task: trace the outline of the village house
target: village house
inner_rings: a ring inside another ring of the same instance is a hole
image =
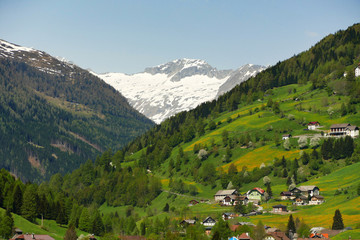
[[[282,140],[285,140],[292,137],[292,135],[290,134],[285,134],[283,135],[282,136]]]
[[[280,204],[278,205],[276,205],[272,206],[273,210],[274,213],[278,213],[287,212],[288,210],[287,211],[287,206]]]
[[[204,225],[206,227],[211,227],[211,228],[216,224],[216,220],[215,220],[211,217],[210,216],[206,218],[202,223],[202,225]]]
[[[295,196],[300,194],[306,197],[310,196],[319,195],[320,192],[318,187],[313,185],[309,186],[303,186],[297,187],[291,190],[291,191]]]
[[[286,235],[284,232],[278,231],[274,231],[276,232],[271,232],[267,233],[265,237],[264,236],[264,240],[290,240]]]
[[[317,196],[312,196],[309,202],[309,205],[318,205],[324,203],[324,197],[320,195],[315,195]]]
[[[228,190],[219,190],[214,196],[215,201],[217,202],[221,202],[226,196],[233,195],[238,195],[237,191],[235,190],[237,189],[232,189]]]
[[[220,202],[222,206],[223,205],[229,206],[234,205],[235,201],[237,196],[235,195],[227,195],[229,196],[225,196],[223,200]]]
[[[344,123],[340,124],[335,124],[331,125],[329,135],[332,136],[348,136],[355,137],[359,136],[359,128],[348,123]]]
[[[181,226],[194,225],[196,224],[196,220],[192,219],[185,219],[181,221],[180,224]]]
[[[280,199],[283,200],[291,200],[295,198],[295,197],[292,192],[288,191],[284,191],[280,193],[280,197],[281,195]]]
[[[316,121],[312,121],[314,122],[309,122],[308,125],[308,130],[315,130],[320,127],[320,123]]]
[[[295,199],[293,204],[298,206],[301,205],[306,205],[307,203],[308,198],[304,196],[300,195],[302,196],[300,196]]]
[[[259,188],[254,188],[250,190],[246,193],[247,197],[251,203],[252,202],[253,202],[257,204],[260,200],[261,201],[264,196],[265,191],[263,189]]]
[[[232,213],[224,213],[223,212],[222,217],[224,221],[231,219],[233,219],[238,216],[238,214]]]

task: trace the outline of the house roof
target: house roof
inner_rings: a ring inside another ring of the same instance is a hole
[[[352,126],[348,123],[343,123],[339,124],[334,124],[329,127],[331,128],[347,128],[345,127]]]
[[[320,195],[315,195],[317,196],[313,196],[312,198],[316,198],[320,200],[323,200],[324,198],[324,197]]]
[[[196,223],[196,220],[190,219],[184,219],[184,220],[179,223],[183,223],[194,224]]]
[[[271,232],[267,234],[271,236],[276,240],[290,240],[286,235],[284,232],[274,231],[276,232]]]
[[[288,191],[284,191],[279,194],[282,196],[292,196],[292,193]]]
[[[252,238],[245,233],[243,233],[237,238],[240,240],[252,240]]]
[[[356,126],[351,125],[351,126],[346,127],[350,130],[358,130],[360,129]]]
[[[23,235],[19,235],[15,238],[13,239],[17,239],[32,240],[56,240],[48,235],[44,235],[32,234],[21,234]]]
[[[210,216],[206,218],[203,222],[203,223],[208,222],[216,222],[216,220],[215,220],[211,217]]]
[[[308,186],[302,186],[298,187],[299,190],[303,192],[308,191],[314,190],[314,188],[318,188],[318,187],[314,185],[310,185]]]
[[[219,196],[224,195],[233,195],[236,191],[236,189],[232,189],[228,190],[220,190],[214,195],[216,196],[221,195]]]
[[[317,121],[311,121],[313,122],[309,122],[308,125],[314,125],[321,124]]]
[[[254,188],[248,192],[250,193],[252,191],[258,191],[262,196],[264,193],[266,191],[260,188],[256,187]]]

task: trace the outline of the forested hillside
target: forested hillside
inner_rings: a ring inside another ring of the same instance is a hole
[[[310,90],[319,90],[324,89],[330,94],[335,93],[349,97],[349,101],[343,103],[348,105],[350,111],[353,105],[360,102],[360,85],[358,81],[355,81],[354,70],[360,60],[360,24],[356,24],[344,31],[339,31],[326,37],[307,51],[301,53],[285,61],[279,63],[258,74],[258,75],[239,85],[228,93],[221,96],[218,100],[202,104],[195,109],[188,112],[183,112],[167,120],[130,144],[125,149],[125,156],[145,148],[145,157],[141,158],[141,163],[151,169],[158,168],[170,155],[172,149],[180,144],[189,142],[196,137],[204,136],[205,130],[214,130],[217,124],[216,119],[221,114],[237,110],[241,106],[249,105],[259,100],[262,101],[272,94],[271,89],[277,87],[293,84],[301,84],[299,85],[311,84]],[[283,111],[278,108],[278,102],[273,106],[271,102],[268,106],[274,109],[274,113],[283,115]],[[348,72],[347,78],[343,78],[344,72]],[[296,93],[296,88],[292,90]],[[272,98],[277,97],[274,94]]]
[[[151,127],[153,123],[135,110],[131,108],[126,99],[114,89],[87,71],[74,65],[62,62],[42,52],[33,50],[29,51],[15,50],[16,46],[2,41],[0,60],[0,127],[1,131],[0,166],[10,171],[23,180],[39,181],[45,179],[56,173],[66,173],[77,168],[88,159],[94,159],[100,153],[109,148],[118,149]]]

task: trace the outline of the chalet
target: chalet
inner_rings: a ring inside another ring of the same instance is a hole
[[[316,195],[312,196],[309,202],[309,205],[318,205],[324,203],[324,197],[320,195]]]
[[[259,201],[261,201],[263,196],[264,196],[265,191],[263,189],[259,188],[253,188],[253,189],[248,191],[246,194],[248,199],[253,202],[254,200]]]
[[[196,221],[197,220],[189,219],[185,219],[181,221],[180,224],[180,225],[185,226],[191,225],[195,225]]]
[[[193,206],[194,205],[198,204],[199,202],[198,201],[193,199],[194,200],[190,200],[189,203],[189,205]]]
[[[249,201],[248,197],[245,195],[243,196],[238,196],[238,198],[236,198],[235,205],[239,203],[237,201],[239,200],[240,202],[241,200],[243,205],[247,205]]]
[[[348,136],[355,137],[359,136],[359,128],[356,126],[352,126],[352,125],[348,123],[344,123],[342,124],[335,124],[331,125],[329,135],[332,136]]]
[[[272,206],[274,214],[275,213],[287,212],[287,206],[280,204],[278,205],[276,205]]]
[[[224,221],[231,219],[233,219],[238,216],[237,214],[233,213],[224,213],[223,212],[222,217]]]
[[[224,197],[223,200],[220,201],[221,205],[225,205],[227,206],[234,205],[237,196],[235,195],[228,195]]]
[[[302,205],[307,205],[307,202],[308,198],[304,196],[300,196],[296,198],[295,199],[293,204],[295,205],[299,205],[297,206]]]
[[[309,122],[308,125],[308,130],[314,130],[320,127],[320,123],[316,121],[312,121],[314,122]]]
[[[216,223],[216,220],[215,220],[211,217],[210,216],[206,218],[202,223],[202,225],[206,226],[204,227],[208,227],[212,228]]]
[[[9,240],[56,240],[48,235],[29,234],[22,234],[20,235],[16,235],[12,238]]]
[[[292,137],[292,135],[290,134],[285,134],[283,135],[282,136],[282,140],[285,140]]]
[[[214,196],[216,202],[219,202],[223,200],[226,196],[231,195],[236,195],[238,194],[236,190],[237,189],[232,189],[228,190],[219,190]]]
[[[310,195],[310,196],[319,195],[320,192],[318,187],[313,185],[309,185],[311,186],[303,186],[297,187],[291,190],[291,191],[293,194],[294,195],[298,195],[300,194],[307,197]]]
[[[282,200],[287,200],[294,199],[295,197],[292,192],[288,191],[284,191],[280,193],[281,199]]]
[[[271,232],[265,235],[264,240],[290,240],[286,235],[284,232],[278,231],[274,231],[276,232]]]

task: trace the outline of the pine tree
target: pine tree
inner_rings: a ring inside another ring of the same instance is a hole
[[[64,237],[64,240],[77,240],[78,236],[77,237],[76,231],[74,225],[70,224],[69,228],[68,228]]]
[[[269,199],[272,197],[272,193],[271,184],[269,184],[271,183],[267,184],[267,187],[266,192],[268,193]]]
[[[23,201],[21,209],[22,216],[26,219],[32,222],[34,222],[37,214],[36,212],[37,208],[37,199],[35,187],[34,185],[28,185],[25,190],[23,197]]]
[[[12,236],[13,232],[14,225],[14,221],[11,214],[10,210],[8,209],[3,215],[1,219],[0,217],[0,237],[5,237],[3,238],[8,239]]]
[[[344,229],[344,226],[342,216],[339,209],[338,208],[335,212],[335,214],[333,218],[332,230],[340,230]]]
[[[82,212],[79,219],[79,229],[87,232],[90,232],[92,227],[91,224],[90,218],[89,215],[88,210],[87,208],[83,208]]]
[[[93,217],[92,224],[92,233],[98,236],[102,236],[104,232],[104,225],[102,219],[98,210],[95,210],[94,219]]]
[[[286,234],[289,238],[290,230],[293,234],[296,233],[296,231],[295,222],[294,222],[292,214],[289,217],[288,223],[287,226]]]
[[[16,186],[13,193],[13,212],[19,215],[21,214],[21,209],[23,197],[23,194],[21,189],[19,185],[20,184],[16,184]]]
[[[265,234],[265,229],[263,224],[262,221],[259,221],[255,228],[254,233],[254,240],[262,240],[264,238]]]

